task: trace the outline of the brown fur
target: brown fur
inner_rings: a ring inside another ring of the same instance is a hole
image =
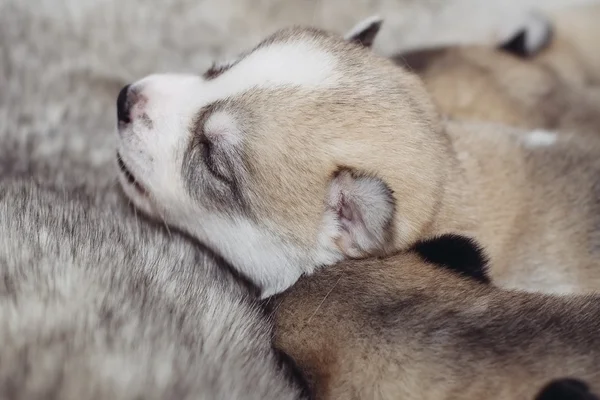
[[[557,130],[566,135],[575,134],[598,140],[600,136],[600,99],[597,89],[589,87],[600,83],[600,48],[597,41],[600,37],[600,5],[589,5],[561,11],[552,17],[553,36],[548,46],[532,58],[523,59],[498,49],[482,46],[453,47],[415,51],[400,55],[397,62],[407,66],[419,74],[442,113],[454,117],[498,122],[530,129],[539,128]]]
[[[417,400],[470,399],[509,400],[532,399],[548,381],[563,377],[575,377],[589,383],[593,391],[600,391],[600,300],[599,296],[561,297],[510,291],[479,283],[425,263],[416,253],[408,252],[380,260],[351,261],[323,269],[314,275],[302,279],[276,301],[276,345],[290,354],[306,374],[319,399],[390,399]]]

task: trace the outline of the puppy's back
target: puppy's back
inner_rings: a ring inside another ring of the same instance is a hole
[[[597,391],[600,378],[599,359],[600,300],[594,297],[578,297],[564,298],[505,291],[459,276],[446,268],[425,263],[422,255],[414,251],[388,260],[355,261],[328,268],[299,282],[283,299],[277,310],[277,344],[291,353],[307,373],[321,398],[486,399],[533,399],[542,387],[555,378],[574,376],[590,383],[592,389]]]

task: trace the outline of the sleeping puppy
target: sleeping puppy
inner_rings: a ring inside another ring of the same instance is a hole
[[[552,292],[577,292],[600,289],[598,181],[600,161],[593,146],[571,144],[552,132],[517,130],[500,125],[442,121],[420,78],[364,47],[369,37],[357,40],[310,28],[288,28],[274,34],[232,62],[217,64],[202,75],[152,75],[122,89],[117,102],[119,181],[132,203],[149,216],[185,231],[217,252],[260,288],[264,297],[283,291],[303,275],[339,261],[389,255],[411,247],[420,240],[451,232],[467,234],[482,243],[491,256],[490,277],[499,285]]]
[[[503,123],[530,129],[537,128],[556,131],[565,136],[585,137],[597,143],[600,139],[600,90],[589,85],[600,83],[600,63],[598,43],[600,39],[600,4],[560,11],[551,21],[533,15],[525,26],[511,38],[496,48],[489,46],[468,46],[439,48],[408,52],[397,57],[398,62],[419,74],[441,112],[450,117]]]
[[[555,296],[504,290],[486,283],[485,257],[473,240],[457,235],[445,235],[419,242],[410,250],[382,259],[347,261],[302,278],[290,289],[272,300],[276,325],[275,344],[294,358],[309,380],[317,399],[367,399],[444,400],[594,399],[588,390],[598,392],[600,386],[600,296]]]

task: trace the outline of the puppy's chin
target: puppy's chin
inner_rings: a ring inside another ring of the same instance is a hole
[[[133,184],[121,173],[119,173],[119,180],[121,187],[127,198],[132,204],[132,205],[138,209],[144,214],[153,219],[158,219],[160,216],[156,209],[155,205],[153,204],[147,191],[141,189],[137,186]]]

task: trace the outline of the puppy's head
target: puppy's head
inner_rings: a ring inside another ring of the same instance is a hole
[[[340,260],[381,253],[411,245],[431,223],[437,211],[449,155],[449,143],[438,127],[436,114],[418,79],[365,48],[372,38],[362,34],[373,26],[366,24],[345,38],[312,29],[293,28],[279,31],[234,61],[214,66],[202,75],[151,75],[123,89],[118,100],[119,132],[118,157],[123,188],[134,204],[148,214],[188,232],[210,246],[263,289],[264,296],[286,289],[303,273]]]

